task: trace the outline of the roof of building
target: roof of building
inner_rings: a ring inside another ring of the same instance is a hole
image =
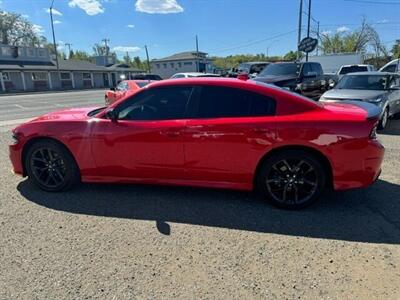
[[[59,69],[62,71],[84,71],[101,72],[114,71],[143,72],[138,69],[121,66],[124,64],[117,64],[110,67],[105,67],[97,65],[87,61],[72,59],[66,60],[59,60]],[[21,71],[26,70],[49,71],[57,70],[56,63],[55,61],[42,62],[38,61],[28,61],[6,60],[0,60],[0,69],[5,70],[19,70]]]
[[[160,59],[154,59],[150,62],[162,62],[166,61],[185,60],[191,60],[199,58],[206,58],[204,57],[208,54],[207,53],[199,51],[200,52],[192,51],[187,51],[185,52],[177,53],[167,57]]]

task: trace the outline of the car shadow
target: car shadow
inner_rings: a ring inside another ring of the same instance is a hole
[[[52,209],[72,213],[108,217],[155,221],[159,232],[167,235],[171,234],[171,226],[166,222],[180,223],[249,231],[307,237],[362,242],[400,244],[400,186],[380,179],[372,186],[366,189],[332,193],[327,194],[315,205],[300,211],[290,211],[278,209],[269,205],[253,193],[221,190],[200,189],[176,187],[129,185],[113,185],[83,184],[70,191],[62,193],[47,193],[40,190],[26,180],[19,184],[17,188],[23,197],[39,205]]]

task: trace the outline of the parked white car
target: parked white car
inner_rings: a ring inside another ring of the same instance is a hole
[[[193,72],[189,72],[185,73],[178,73],[171,76],[171,79],[181,78],[185,78],[202,77],[220,77],[220,75],[218,74],[209,73]]]
[[[391,73],[399,72],[400,74],[400,59],[395,59],[388,63],[379,70],[379,71],[384,72],[393,72]]]

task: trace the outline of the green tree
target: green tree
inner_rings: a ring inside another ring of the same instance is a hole
[[[391,50],[392,54],[394,58],[400,58],[400,38],[398,41],[397,39]]]
[[[40,46],[42,37],[35,30],[36,27],[30,22],[19,14],[4,11],[0,9],[0,39],[1,43],[6,44],[18,46]]]
[[[76,50],[73,56],[73,59],[81,60],[86,61],[92,62],[92,58],[91,57],[87,52],[80,50]]]
[[[283,60],[288,61],[295,61],[297,58],[297,52],[291,51],[290,51],[283,56]]]

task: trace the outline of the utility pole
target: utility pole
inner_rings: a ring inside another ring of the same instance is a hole
[[[303,4],[303,0],[300,0],[299,15],[298,33],[297,47],[296,46],[297,60],[301,59],[300,58],[300,53],[297,48],[299,44],[300,44],[301,39],[302,21]]]
[[[108,56],[109,52],[108,41],[109,43],[110,39],[105,38],[101,40],[103,41],[105,46],[106,56]]]
[[[316,54],[318,57],[319,53],[319,45],[318,45],[320,41],[320,33],[319,35],[320,31],[320,23],[318,20],[317,25],[317,38],[318,42],[316,50]]]
[[[311,36],[310,35],[310,27],[311,11],[311,1],[313,0],[309,0],[308,5],[308,18],[307,33],[307,37]],[[309,55],[307,51],[306,56],[306,62],[308,62],[308,57]]]
[[[195,36],[196,42],[196,71],[199,72],[199,57],[198,42],[198,37],[197,35]]]
[[[59,66],[58,55],[56,41],[54,29],[53,16],[52,10],[53,8],[54,0],[52,0],[52,1],[51,5],[49,9],[51,21],[52,34],[53,40],[54,51],[56,56],[56,65],[59,78],[60,78],[60,73]],[[48,79],[51,80],[51,78]]]
[[[147,60],[147,65],[148,73],[152,72],[150,70],[150,63],[149,56],[148,52],[147,45],[145,45],[145,49]]]
[[[69,47],[68,48],[68,58],[71,58],[69,56],[71,52],[71,48],[72,44],[70,43],[65,43],[65,46]]]

